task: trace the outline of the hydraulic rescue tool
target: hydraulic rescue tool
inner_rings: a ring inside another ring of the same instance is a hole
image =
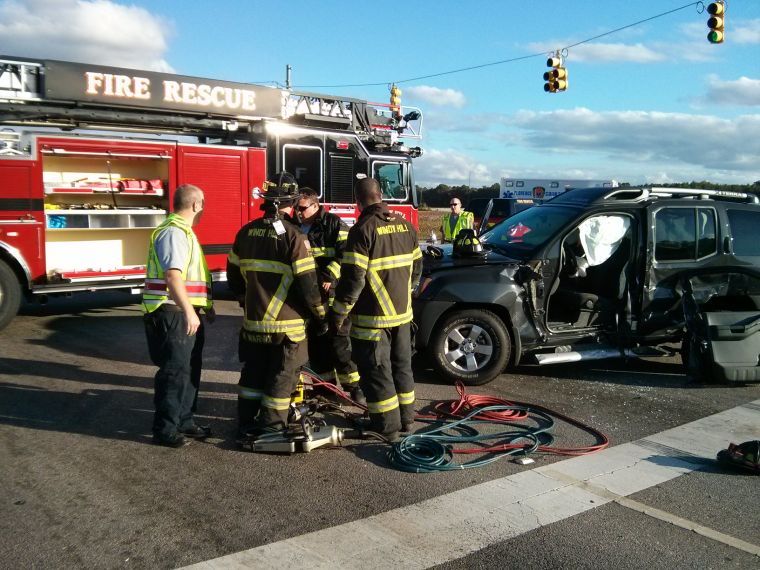
[[[360,439],[366,435],[373,436],[371,432],[363,432],[350,428],[340,428],[326,423],[323,419],[315,417],[318,413],[329,411],[337,412],[352,419],[356,414],[350,414],[343,409],[343,404],[358,407],[362,412],[364,407],[352,400],[338,387],[321,379],[316,373],[304,368],[300,372],[298,385],[291,396],[287,429],[256,434],[240,440],[240,446],[253,452],[272,453],[306,453],[321,447],[340,446],[345,438]],[[328,393],[329,399],[321,394]]]

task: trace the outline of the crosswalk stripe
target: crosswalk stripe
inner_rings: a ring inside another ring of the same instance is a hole
[[[730,442],[760,439],[760,400],[753,402],[630,443],[614,446],[594,455],[576,457],[474,486],[363,519],[250,549],[190,566],[194,569],[213,570],[236,568],[281,568],[286,567],[333,568],[426,568],[460,558],[530,531],[615,501],[624,504],[621,498],[696,470]]]

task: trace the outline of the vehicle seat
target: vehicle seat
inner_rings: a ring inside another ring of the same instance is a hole
[[[610,324],[614,322],[615,304],[610,300],[593,293],[573,290],[559,287],[550,300],[551,320],[571,323],[575,327],[586,327]]]

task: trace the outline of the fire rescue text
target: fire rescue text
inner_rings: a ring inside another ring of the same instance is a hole
[[[196,105],[200,107],[214,107],[235,110],[254,111],[256,107],[256,93],[250,90],[169,80],[163,80],[163,100],[169,102]],[[86,72],[86,93],[92,95],[102,95],[146,100],[151,98],[151,83],[149,78],[142,77],[93,72]]]

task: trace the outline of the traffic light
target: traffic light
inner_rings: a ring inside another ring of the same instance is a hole
[[[564,91],[567,89],[568,81],[567,71],[563,64],[562,58],[558,54],[547,59],[547,66],[551,68],[550,70],[544,73],[543,77],[545,82],[544,87],[544,92],[554,93],[560,91]]]
[[[708,20],[707,25],[710,30],[707,36],[708,39],[712,44],[723,43],[724,39],[724,30],[726,6],[724,0],[719,0],[708,4],[707,11],[711,16]]]
[[[399,117],[401,116],[401,96],[402,92],[394,83],[390,90],[390,108],[394,115],[394,116]]]

